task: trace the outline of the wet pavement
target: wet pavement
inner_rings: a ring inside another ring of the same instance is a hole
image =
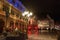
[[[32,33],[34,34],[29,34],[28,36],[28,40],[57,40],[58,36],[58,35],[52,32],[44,31],[46,32],[39,32],[38,34]],[[0,35],[0,40],[6,40],[4,39],[7,38],[2,35]],[[14,33],[13,34],[9,33],[8,34],[7,36],[14,36],[15,38]],[[21,40],[20,37],[19,39]],[[17,34],[16,36],[18,36]]]
[[[42,32],[38,34],[31,34],[27,37],[30,39],[27,40],[57,40],[57,35],[53,33],[52,34],[48,32]]]

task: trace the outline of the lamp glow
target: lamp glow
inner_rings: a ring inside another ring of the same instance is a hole
[[[22,16],[25,16],[25,14],[22,14]]]
[[[24,16],[26,15],[29,14],[29,11],[26,11],[21,15]]]
[[[30,15],[32,15],[32,12],[30,12]]]
[[[29,12],[27,11],[26,10],[23,14],[27,15]]]
[[[26,15],[29,17],[30,17],[30,14]]]

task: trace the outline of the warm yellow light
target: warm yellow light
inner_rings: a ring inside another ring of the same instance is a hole
[[[32,12],[26,11],[23,13],[22,12],[22,16],[23,16],[27,15],[25,16],[29,17],[33,15]]]
[[[22,16],[25,16],[25,14],[22,14]]]
[[[19,29],[16,27],[15,31],[17,31]]]
[[[26,11],[22,14],[26,14],[25,15],[30,13],[28,12],[30,11]]]
[[[32,12],[30,12],[30,15],[32,15]]]
[[[22,16],[24,16],[30,13],[28,12],[30,11],[24,11],[26,12],[22,13]]]
[[[9,13],[11,13],[11,5],[9,8]]]
[[[29,17],[30,17],[30,14],[26,15]]]
[[[28,17],[32,16],[32,12],[31,12],[27,15]]]

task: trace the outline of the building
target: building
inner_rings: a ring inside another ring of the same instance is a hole
[[[22,16],[22,12],[24,12],[25,9],[24,7],[22,4],[19,4],[19,7],[21,6],[21,8],[19,9],[17,6],[15,6],[17,4],[18,5],[16,2],[16,1],[18,1],[18,3],[20,2],[18,0],[15,0],[15,2],[16,4],[15,5],[13,5],[14,4],[13,2],[11,3],[12,0],[0,0],[0,23],[1,25],[0,26],[2,25],[5,25],[2,27],[8,30],[10,29],[10,30],[15,30],[16,29],[16,30],[18,29],[24,31],[23,29],[25,28],[25,26],[28,26],[26,25],[26,21],[25,20],[24,21]],[[13,4],[12,3],[13,3]],[[21,5],[22,5],[22,6]],[[1,29],[1,28],[0,29]]]
[[[48,28],[49,26],[49,20],[45,20],[47,19],[43,20],[39,20],[38,23],[38,28],[44,28],[44,27]]]
[[[38,28],[44,28],[44,27],[52,29],[54,28],[54,20],[48,15],[47,14],[47,18],[43,20],[39,20],[38,23]]]

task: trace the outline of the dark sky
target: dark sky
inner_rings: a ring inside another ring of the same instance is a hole
[[[51,17],[52,18],[56,21],[60,21],[60,0],[21,0],[19,1],[23,1],[22,2],[26,8],[34,13],[37,17],[39,19],[43,18],[44,19],[48,13]]]

